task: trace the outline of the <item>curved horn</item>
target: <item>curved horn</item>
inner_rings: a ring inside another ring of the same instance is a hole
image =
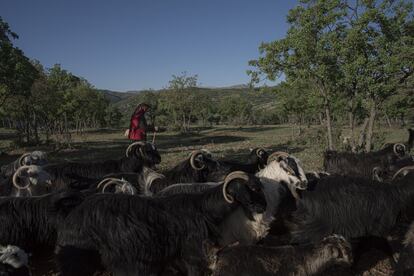
[[[28,189],[31,185],[30,180],[28,184],[24,186],[20,186],[18,182],[18,178],[21,174],[22,171],[30,168],[30,166],[24,165],[17,169],[16,171],[13,175],[12,182],[13,182],[13,186],[20,190]]]
[[[235,171],[227,175],[224,181],[223,188],[223,196],[226,202],[230,203],[230,204],[234,202],[234,198],[230,195],[227,192],[227,187],[230,182],[235,179],[242,179],[248,181],[249,179],[249,178],[248,174],[242,171]]]
[[[113,185],[117,185],[122,184],[124,185],[126,181],[121,179],[113,178],[107,178],[105,182],[103,181],[101,181],[101,183],[103,182],[105,183],[102,189],[102,193],[105,193],[105,191],[109,186]]]
[[[23,163],[24,158],[31,155],[31,153],[24,153],[20,158],[19,156],[18,163],[20,167],[26,165],[24,164]]]
[[[190,158],[190,163],[192,168],[198,171],[204,169],[205,167],[204,163],[201,167],[197,167],[195,164],[195,157],[200,154],[204,154],[204,151],[200,150],[195,150],[197,151],[193,151]]]
[[[145,146],[146,144],[145,142],[139,141],[137,142],[133,142],[135,143],[130,144],[126,150],[126,157],[129,157],[130,152],[132,148],[136,145]],[[142,151],[140,147],[140,151],[142,155]]]
[[[403,172],[407,171],[407,170],[409,171],[414,170],[414,166],[406,166],[402,168],[397,171],[392,178],[393,181],[397,176]]]
[[[269,164],[273,161],[277,160],[279,156],[288,157],[289,155],[289,154],[285,152],[279,151],[272,153],[268,158],[267,164]]]
[[[261,156],[259,154],[260,151],[266,151],[262,148],[258,148],[256,151],[256,156],[260,158]]]
[[[104,179],[97,184],[97,189],[102,188],[100,187],[108,182],[114,182],[120,180],[117,178],[106,178]]]
[[[406,146],[403,144],[399,143],[395,143],[393,147],[393,152],[397,155],[399,156],[399,153],[397,151],[397,147],[399,146],[403,147],[404,154],[406,151]]]
[[[381,167],[377,166],[373,168],[372,171],[372,179],[377,181],[382,182],[382,178],[380,176],[381,171],[382,171]]]

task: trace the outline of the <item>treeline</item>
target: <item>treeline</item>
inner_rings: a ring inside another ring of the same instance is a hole
[[[148,114],[150,121],[156,125],[184,132],[188,132],[191,126],[208,126],[228,124],[241,126],[246,125],[269,124],[277,124],[285,122],[285,116],[274,107],[276,100],[275,95],[273,91],[260,91],[249,88],[210,89],[197,87],[197,75],[192,76],[188,75],[185,72],[179,75],[174,75],[166,88],[159,91],[145,91],[126,99],[115,105],[120,108],[124,115],[123,121],[123,125],[127,126],[132,112],[137,104],[143,102],[150,104],[152,108]]]
[[[65,70],[58,64],[46,70],[38,61],[29,60],[20,49],[14,46],[12,41],[18,38],[16,34],[11,31],[7,23],[0,18],[0,123],[2,127],[17,129],[19,139],[18,143],[38,144],[44,141],[49,141],[53,136],[58,142],[69,143],[71,131],[81,132],[88,128],[96,128],[106,126],[118,126],[123,115],[115,108],[110,107],[109,102],[105,99],[103,94],[94,89],[88,81]]]
[[[414,22],[413,5],[412,1],[378,0],[301,0],[298,6],[289,11],[287,18],[289,29],[284,38],[260,45],[260,58],[249,62],[253,69],[248,72],[251,76],[253,83],[259,83],[264,79],[275,80],[284,75],[286,83],[276,89],[285,112],[295,119],[297,123],[319,122],[326,127],[327,147],[333,150],[337,145],[333,135],[347,126],[350,130],[349,140],[351,148],[355,151],[361,150],[370,151],[372,147],[372,140],[375,123],[379,120],[384,120],[390,125],[397,120],[403,125],[414,106]]]

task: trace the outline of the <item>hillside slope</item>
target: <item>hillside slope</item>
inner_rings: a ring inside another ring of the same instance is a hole
[[[271,109],[275,108],[276,98],[275,94],[271,92],[265,92],[253,90],[245,87],[236,87],[232,88],[196,88],[196,93],[200,93],[200,95],[208,95],[212,101],[218,104],[219,102],[228,97],[240,97],[245,99],[252,103],[254,109]],[[130,112],[137,103],[142,102],[146,91],[132,92],[115,92],[106,90],[102,91],[114,106],[118,107],[123,112]],[[152,91],[150,92],[158,93],[163,90],[159,90],[157,91]]]

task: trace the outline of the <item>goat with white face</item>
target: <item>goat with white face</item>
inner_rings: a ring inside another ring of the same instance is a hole
[[[285,153],[278,152],[269,157],[268,164],[264,169],[255,175],[259,178],[263,186],[263,190],[267,204],[266,211],[262,214],[246,212],[243,208],[238,208],[220,224],[219,229],[220,235],[219,242],[220,246],[225,246],[237,242],[241,244],[248,245],[255,243],[266,235],[270,225],[281,201],[291,191],[295,192],[295,189],[306,189],[307,179],[299,161],[295,158]],[[166,188],[159,193],[160,196],[187,193],[198,193],[205,190],[219,185],[219,183],[190,183],[186,184],[176,184]]]
[[[268,165],[262,170],[255,174],[262,183],[267,205],[266,210],[263,214],[254,214],[252,218],[247,217],[245,213],[240,209],[235,212],[226,220],[221,224],[222,240],[222,244],[231,244],[237,242],[248,245],[256,242],[266,236],[279,206],[283,199],[291,193],[293,197],[297,198],[298,196],[296,189],[303,190],[307,189],[307,179],[304,171],[298,159],[286,153],[280,152],[276,152],[269,156],[268,161]]]
[[[255,175],[265,182],[269,182],[270,185],[273,182],[279,182],[273,184],[285,184],[294,197],[297,198],[299,197],[296,190],[306,190],[308,182],[305,172],[300,161],[295,157],[286,153],[282,152],[275,152],[269,156],[268,161],[268,165],[262,170]]]

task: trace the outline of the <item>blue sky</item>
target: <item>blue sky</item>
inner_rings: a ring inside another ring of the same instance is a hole
[[[126,0],[0,0],[0,15],[20,37],[15,44],[23,50],[28,57],[37,59],[48,68],[59,62],[62,67],[88,80],[98,88],[121,91],[145,89],[149,88],[158,89],[166,86],[171,75],[186,71],[190,74],[198,74],[202,86],[226,86],[247,83],[249,79],[246,74],[248,60],[258,57],[258,46],[263,41],[270,41],[283,37],[287,30],[286,17],[288,11],[298,3],[294,0]]]

